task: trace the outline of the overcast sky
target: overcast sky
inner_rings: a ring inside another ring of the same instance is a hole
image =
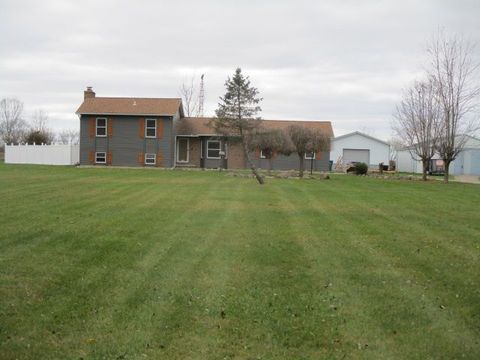
[[[88,84],[100,96],[178,97],[181,83],[205,72],[206,98],[206,115],[213,115],[219,96],[223,94],[225,79],[233,73],[236,67],[241,67],[264,97],[262,117],[268,119],[332,120],[335,136],[359,130],[386,140],[391,136],[390,126],[395,105],[401,94],[401,90],[420,74],[425,63],[426,41],[441,27],[447,32],[460,34],[474,42],[480,42],[480,0],[324,1],[246,1],[100,1],[76,0],[10,1],[0,0],[0,97],[15,97],[24,102],[26,119],[36,109],[45,109],[50,115],[50,127],[57,130],[78,128],[79,124],[75,111],[83,100],[83,91]]]

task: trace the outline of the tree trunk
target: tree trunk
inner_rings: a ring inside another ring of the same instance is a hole
[[[429,160],[424,159],[423,161],[422,159],[422,179],[423,181],[427,181],[427,172]]]
[[[304,168],[304,155],[300,155],[299,153],[299,160],[300,164],[299,169],[299,177],[302,178],[303,178]]]
[[[444,182],[447,183],[449,182],[449,173],[450,161],[446,161],[444,160],[445,171],[444,178]]]
[[[242,145],[244,153],[245,158],[252,172],[259,184],[264,184],[264,180],[263,178],[258,172],[254,164],[251,160],[247,147],[246,142],[245,144],[245,139],[242,138]]]

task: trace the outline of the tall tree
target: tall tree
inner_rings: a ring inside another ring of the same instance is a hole
[[[49,116],[47,112],[42,109],[38,109],[33,112],[30,124],[30,129],[25,135],[25,141],[29,144],[50,144],[55,140],[55,135],[52,130],[48,126],[48,120]]]
[[[479,64],[473,61],[473,45],[458,36],[447,37],[444,32],[439,32],[429,44],[428,51],[430,62],[429,74],[434,80],[441,109],[441,119],[440,134],[437,144],[437,149],[444,162],[445,170],[444,182],[448,182],[450,165],[464,148],[468,136],[479,129],[478,118],[475,118],[474,113],[478,104],[478,97],[480,93],[480,86],[477,72]]]
[[[185,114],[188,117],[195,117],[199,116],[199,92],[195,84],[195,80],[193,76],[188,83],[184,81],[179,90],[182,101]]]
[[[0,101],[0,137],[7,145],[12,143],[17,144],[22,140],[27,126],[25,122],[22,117],[23,111],[23,103],[15,98],[5,98]]]
[[[211,124],[218,133],[231,137],[236,137],[240,140],[243,150],[245,158],[250,167],[253,174],[260,184],[264,184],[264,179],[258,172],[254,164],[251,159],[249,141],[252,137],[252,133],[260,126],[260,118],[256,116],[261,110],[259,103],[263,100],[259,96],[258,89],[252,86],[248,76],[243,75],[240,68],[237,68],[232,78],[229,77],[225,83],[226,91],[225,95],[221,97],[216,112],[216,117],[212,119]]]
[[[299,158],[299,177],[303,179],[304,167],[304,163],[305,155],[309,153],[314,153],[324,151],[328,151],[330,148],[330,139],[322,131],[315,129],[311,129],[300,125],[294,124],[289,127],[287,131],[296,152]]]
[[[441,113],[438,100],[434,81],[431,79],[427,81],[417,81],[403,93],[403,98],[400,103],[396,108],[394,130],[396,134],[405,147],[409,150],[413,159],[421,161],[423,170],[423,180],[427,180],[427,174],[431,160],[436,153],[436,149],[440,134],[440,117]]]
[[[47,112],[42,109],[38,109],[33,112],[31,123],[30,125],[32,130],[42,132],[47,132],[49,131],[48,124],[48,120],[49,116]]]

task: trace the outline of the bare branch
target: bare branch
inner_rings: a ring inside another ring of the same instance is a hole
[[[184,82],[181,86],[179,90],[183,105],[186,117],[195,117],[199,116],[199,92],[195,85],[195,79],[196,78],[192,77],[189,83]]]
[[[3,141],[8,144],[14,143],[16,144],[22,141],[27,126],[26,122],[22,119],[23,109],[23,103],[17,99],[11,98],[5,98],[0,101],[0,136]]]

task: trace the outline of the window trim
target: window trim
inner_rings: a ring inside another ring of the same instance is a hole
[[[221,148],[221,141],[219,140],[207,140],[206,158],[209,159],[217,159],[215,160],[221,159],[220,152],[222,151]],[[219,148],[217,149],[212,149],[210,150],[215,150],[219,152],[219,153],[218,157],[213,157],[209,156],[209,147],[210,143],[217,143],[219,144]]]
[[[145,121],[145,130],[144,128],[145,134],[145,138],[156,138],[157,136],[157,119],[151,118],[146,118]],[[152,129],[153,128],[148,126],[148,122],[149,120],[152,121],[152,119],[155,123],[155,127],[154,128],[155,132],[154,136],[151,136],[147,135],[147,131],[148,129]]]
[[[315,160],[316,158],[316,152],[311,152],[312,154],[312,156],[310,157],[306,155],[310,153],[305,153],[304,158],[306,160]]]
[[[104,117],[98,117],[97,119],[96,117],[96,122],[95,133],[96,137],[107,137],[107,125],[108,119]],[[103,128],[105,129],[105,133],[104,135],[100,135],[98,134],[98,130],[99,128]],[[103,126],[99,127],[98,122],[98,120],[105,120],[105,126]]]
[[[177,147],[176,151],[177,155],[177,160],[176,158],[177,163],[189,163],[190,142],[189,139],[190,138],[183,138],[181,137],[177,139]],[[187,142],[187,160],[179,160],[179,156],[180,152],[179,150],[180,140],[186,140]]]
[[[145,153],[144,158],[144,164],[147,165],[156,165],[156,154],[154,153]],[[149,162],[147,162],[147,157],[149,156],[153,156],[153,163]]]
[[[107,162],[107,152],[95,152],[95,164],[106,164]],[[100,162],[96,159],[98,159],[98,154],[104,154],[104,161],[102,162]]]

